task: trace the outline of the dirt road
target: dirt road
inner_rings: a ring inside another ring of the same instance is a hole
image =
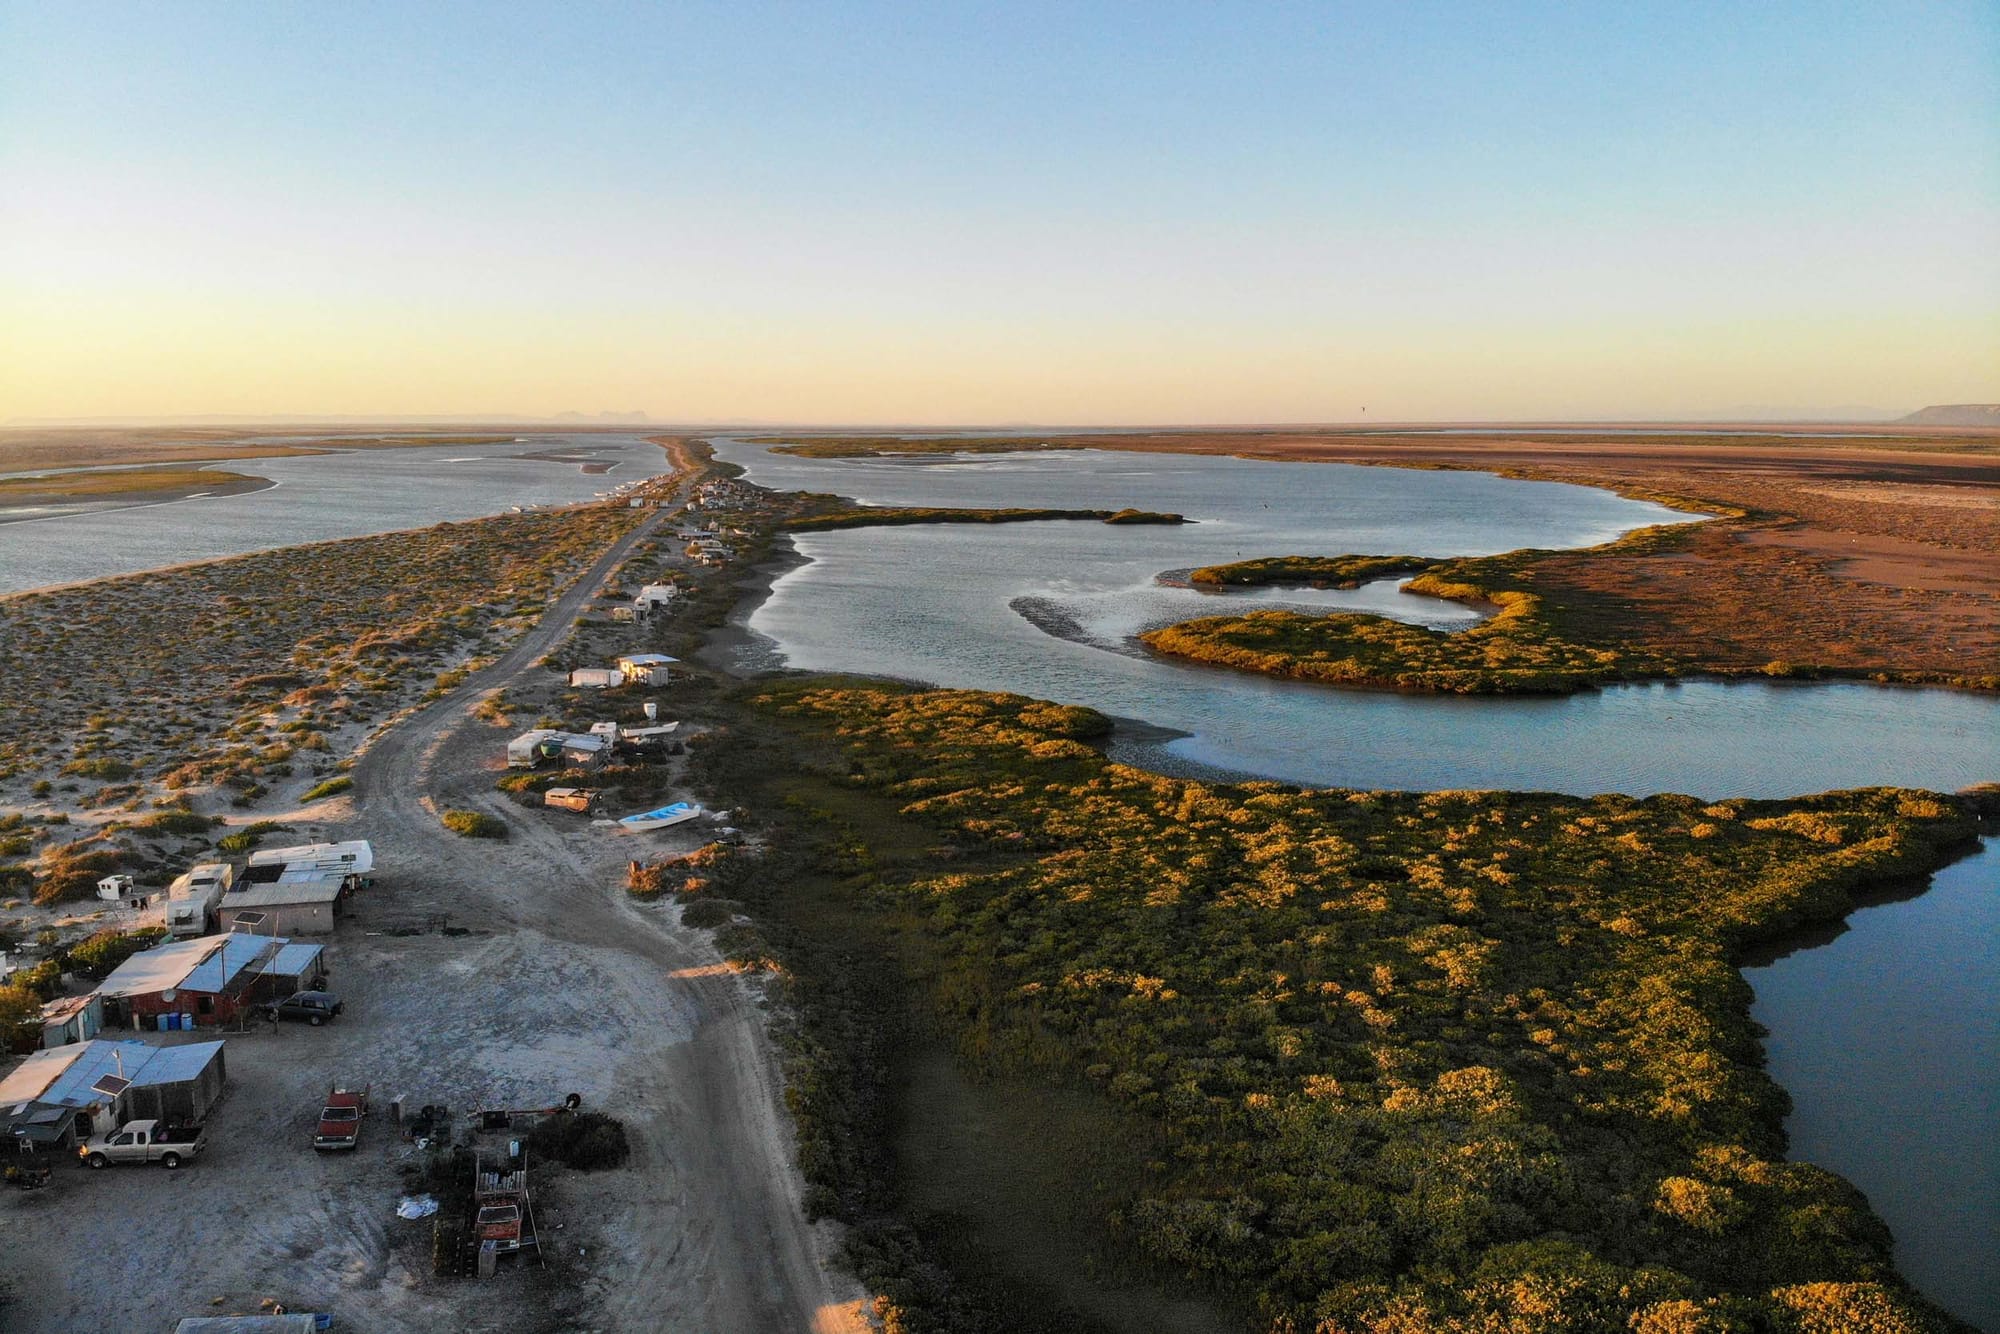
[[[620,1260],[605,1274],[605,1327],[615,1329],[696,1328],[762,1330],[859,1328],[860,1290],[827,1272],[824,1237],[806,1224],[775,1056],[766,1037],[756,988],[722,966],[705,933],[676,929],[665,911],[636,908],[617,886],[630,847],[599,831],[563,834],[544,822],[530,823],[491,787],[500,732],[471,717],[478,702],[537,664],[564,637],[593,588],[669,514],[663,511],[605,555],[506,656],[450,694],[383,735],[353,769],[362,828],[381,846],[421,865],[438,909],[515,933],[532,932],[546,948],[639,961],[658,979],[661,999],[688,1035],[648,1062],[619,1061],[613,1098],[635,1136],[635,1170],[661,1208],[649,1210],[645,1198],[629,1201]],[[443,804],[485,810],[510,822],[515,832],[505,844],[459,838],[442,829],[436,815]]]
[[[211,1151],[185,1170],[65,1171],[52,1189],[0,1199],[0,1276],[16,1293],[0,1324],[18,1331],[168,1328],[179,1315],[254,1308],[262,1297],[334,1314],[339,1327],[372,1330],[864,1330],[861,1289],[826,1264],[833,1237],[805,1222],[790,1127],[757,985],[726,969],[704,933],[679,927],[674,907],[633,903],[621,887],[631,843],[560,812],[522,810],[492,789],[506,733],[471,716],[480,700],[536,665],[562,639],[602,579],[670,513],[664,510],[605,554],[502,659],[382,735],[354,766],[355,789],[301,833],[373,840],[382,873],[328,945],[333,983],[349,1010],[330,1027],[226,1035],[230,1093],[210,1121]],[[555,1172],[538,1201],[550,1267],[521,1262],[491,1282],[437,1280],[429,1271],[429,1226],[393,1215],[414,1150],[373,1116],[354,1155],[318,1157],[307,1147],[320,1096],[333,1080],[372,1082],[379,1102],[541,1106],[571,1092],[625,1120],[634,1150],[627,1167],[598,1173]],[[442,806],[483,808],[509,822],[509,840],[461,840],[437,823]],[[469,934],[401,933],[441,914]],[[695,845],[704,834],[673,829],[648,846]]]

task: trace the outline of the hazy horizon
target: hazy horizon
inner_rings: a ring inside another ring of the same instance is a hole
[[[1613,8],[1020,6],[1001,11],[906,7],[357,5],[328,10],[0,3],[0,422],[226,419],[489,420],[643,410],[653,423],[1177,425],[1537,421],[1862,420],[2000,397],[2000,12],[1981,4]]]

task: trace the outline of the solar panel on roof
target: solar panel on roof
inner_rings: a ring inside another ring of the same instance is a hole
[[[116,1097],[131,1087],[132,1080],[121,1076],[107,1073],[99,1077],[91,1086],[91,1091],[110,1097]]]

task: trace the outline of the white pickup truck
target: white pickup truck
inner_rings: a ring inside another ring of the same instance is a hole
[[[199,1154],[205,1145],[206,1133],[203,1127],[169,1127],[151,1119],[128,1122],[113,1132],[93,1138],[79,1147],[79,1155],[90,1168],[101,1169],[113,1163],[157,1163],[171,1170]]]

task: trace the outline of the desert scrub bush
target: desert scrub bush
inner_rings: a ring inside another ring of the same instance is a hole
[[[67,957],[71,970],[93,980],[101,980],[133,954],[160,943],[167,936],[164,928],[147,928],[127,933],[116,930],[100,931],[90,936],[69,950]]]
[[[151,832],[193,835],[205,833],[222,822],[217,818],[198,814],[184,809],[160,811],[139,824],[139,828]]]
[[[305,793],[303,799],[307,801],[314,801],[348,791],[353,785],[352,778],[347,775],[337,775],[315,785]]]
[[[217,841],[216,851],[229,856],[243,855],[253,849],[265,834],[285,829],[285,825],[270,821],[257,821]]]
[[[59,772],[65,775],[83,777],[108,781],[120,781],[131,777],[136,771],[133,765],[123,760],[109,757],[95,757],[73,761],[62,766]]]
[[[1970,813],[1947,797],[1880,789],[1727,804],[1730,819],[1687,797],[1305,791],[1273,783],[1215,784],[1130,770],[1069,739],[1085,719],[1017,696],[798,683],[764,689],[759,705],[797,732],[807,763],[789,771],[808,825],[827,792],[879,803],[879,820],[966,848],[964,863],[895,862],[882,829],[864,831],[874,866],[856,900],[900,926],[908,971],[958,1055],[974,1070],[1087,1087],[1161,1137],[1158,1171],[1136,1182],[1120,1230],[1145,1257],[1250,1301],[1276,1325],[1332,1329],[1533,1328],[1558,1291],[1571,1328],[1658,1328],[1674,1302],[1723,1303],[1754,1325],[1790,1328],[1790,1291],[1825,1284],[1843,1312],[1884,1311],[1884,1329],[1925,1330],[1930,1310],[1895,1278],[1885,1231],[1853,1188],[1817,1168],[1783,1161],[1784,1095],[1766,1078],[1737,958],[1749,943],[1846,912],[1865,887],[1936,868],[1973,834]],[[733,925],[717,935],[726,956],[757,960],[755,935]]]
[[[538,1158],[549,1159],[579,1170],[598,1170],[623,1165],[629,1157],[630,1149],[625,1126],[621,1121],[601,1112],[573,1112],[544,1117],[529,1134],[529,1149]]]
[[[395,697],[417,696],[469,632],[492,625],[504,611],[488,602],[496,582],[525,602],[546,598],[646,513],[594,507],[513,515],[279,550],[0,600],[0,677],[19,698],[36,700],[42,727],[54,736],[83,732],[90,718],[107,719],[107,701],[120,700],[119,718],[160,717],[200,734],[192,745],[143,749],[126,740],[119,756],[75,755],[73,776],[116,779],[120,763],[161,771],[211,760],[221,750],[217,734],[231,727],[244,742],[267,738],[284,725],[283,709],[334,701],[336,682]],[[243,674],[245,661],[285,663],[288,670]],[[340,587],[340,598],[314,597],[308,590]],[[86,744],[108,744],[100,730]]]
[[[445,828],[463,837],[489,839],[505,839],[508,835],[508,828],[504,821],[487,813],[463,809],[448,809],[442,813],[440,820]]]
[[[731,922],[741,907],[731,901],[702,896],[687,904],[682,909],[680,920],[683,926],[700,929],[710,929],[722,927]]]
[[[43,906],[66,900],[94,895],[96,881],[104,875],[118,871],[140,869],[143,864],[136,854],[94,837],[44,849],[35,884],[34,901]]]

